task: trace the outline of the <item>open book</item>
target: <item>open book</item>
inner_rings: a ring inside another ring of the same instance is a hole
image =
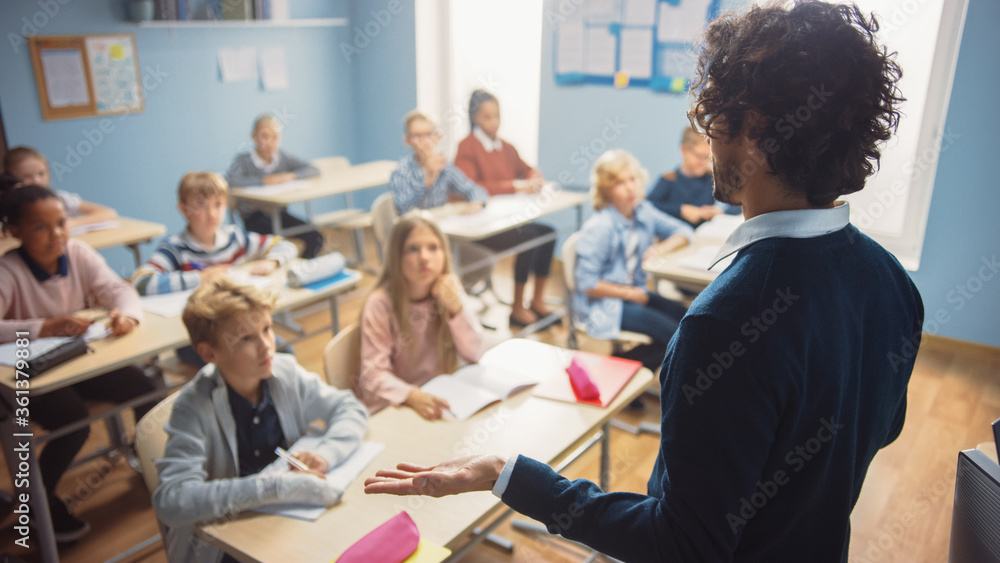
[[[501,367],[478,364],[471,364],[458,369],[453,375],[441,375],[424,384],[421,389],[426,392],[447,400],[456,419],[464,420],[488,405],[506,398],[521,390],[536,384],[541,380],[540,376],[513,372]]]

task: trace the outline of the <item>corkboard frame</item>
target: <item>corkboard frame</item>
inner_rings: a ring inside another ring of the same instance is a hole
[[[43,120],[47,121],[140,112],[144,111],[144,99],[134,34],[92,34],[88,35],[28,36],[29,48]],[[105,111],[99,110],[87,45],[89,39],[101,37],[123,39],[127,39],[131,44],[132,59],[135,66],[135,86],[139,101],[138,107],[117,109]],[[57,107],[51,107],[49,93],[42,63],[43,53],[50,50],[74,50],[78,52],[82,60],[84,75],[87,85],[88,104]]]

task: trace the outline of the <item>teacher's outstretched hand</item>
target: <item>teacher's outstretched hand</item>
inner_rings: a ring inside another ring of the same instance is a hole
[[[476,491],[491,491],[507,461],[498,455],[480,455],[454,459],[434,466],[424,466],[407,463],[399,463],[395,470],[379,470],[374,477],[365,480],[365,494],[421,495],[437,497]]]

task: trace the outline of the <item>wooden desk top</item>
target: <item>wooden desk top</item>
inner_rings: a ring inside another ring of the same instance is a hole
[[[516,194],[491,197],[483,211],[470,215],[460,215],[467,204],[463,202],[449,204],[433,210],[428,210],[438,223],[444,233],[453,239],[470,240],[474,242],[532,222],[543,216],[584,204],[590,200],[590,194],[581,192],[553,189],[543,191],[537,194]]]
[[[501,403],[495,404],[464,421],[428,422],[408,408],[387,408],[371,418],[367,440],[386,444],[387,448],[346,491],[340,504],[329,510],[315,523],[256,513],[246,513],[232,521],[204,526],[198,532],[201,537],[247,561],[282,562],[289,561],[326,563],[336,558],[356,541],[401,510],[406,510],[416,522],[422,536],[433,542],[455,548],[466,543],[468,534],[502,503],[488,491],[441,498],[364,495],[363,480],[381,468],[391,468],[403,461],[432,464],[460,456],[479,453],[522,454],[553,464],[570,454],[604,424],[615,412],[641,393],[652,379],[652,373],[642,368],[607,410],[533,397],[530,390],[524,391]],[[486,354],[482,362],[503,365],[508,368],[559,369],[560,362],[568,363],[571,352],[541,343],[517,339],[504,342]]]
[[[721,266],[717,266],[711,270],[703,270],[679,265],[677,261],[694,255],[707,246],[719,246],[725,241],[700,237],[696,235],[693,243],[668,254],[651,258],[643,262],[642,267],[653,279],[665,279],[689,288],[700,290],[706,287],[725,269]]]
[[[117,217],[118,226],[113,228],[91,231],[78,235],[74,235],[73,238],[83,241],[96,250],[122,245],[129,245],[149,241],[156,237],[161,236],[166,233],[166,227],[161,224],[124,217]],[[12,237],[0,238],[0,255],[20,246],[20,241]]]
[[[167,317],[144,311],[143,320],[131,334],[118,338],[103,338],[90,343],[93,352],[67,362],[31,380],[32,392],[40,394],[59,389],[124,366],[146,359],[188,343],[188,334],[179,316]],[[348,278],[317,291],[280,286],[278,290],[279,297],[275,311],[280,312],[311,304],[349,290],[356,286],[361,278],[361,274],[353,270],[344,270],[350,274]],[[13,367],[0,365],[0,384],[13,389],[16,374]],[[272,276],[286,276],[284,268],[276,271]]]
[[[291,204],[383,185],[388,183],[391,175],[397,166],[397,162],[384,160],[369,162],[337,169],[336,173],[323,175],[306,181],[307,185],[301,188],[272,194],[260,194],[253,188],[236,188],[229,191],[233,200],[249,202],[264,207],[284,207]]]
[[[90,343],[93,352],[76,358],[31,379],[31,390],[33,394],[41,394],[62,388],[90,378],[131,364],[137,361],[183,345],[188,341],[188,335],[179,317],[165,318],[146,313],[143,320],[132,333],[118,338],[103,338]],[[9,366],[0,366],[0,385],[14,389],[15,369]]]

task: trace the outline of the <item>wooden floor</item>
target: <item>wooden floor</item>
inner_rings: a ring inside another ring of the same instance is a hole
[[[1000,350],[936,339],[927,341],[920,351],[909,389],[908,420],[899,439],[876,456],[852,519],[851,562],[943,562],[947,557],[957,452],[993,440],[989,424],[1000,416]],[[62,562],[102,562],[159,533],[144,482],[125,462],[97,461],[74,469],[63,478],[58,491],[92,527],[92,532],[78,543],[61,549]],[[634,436],[614,429],[612,437],[612,489],[643,492],[658,450],[658,437],[648,435]],[[556,538],[537,538],[514,530],[506,523],[498,532],[517,544],[512,556],[488,546],[479,546],[464,560],[472,562],[581,562],[587,553]],[[295,346],[297,358],[307,369],[321,373],[321,351],[330,337],[327,333]],[[363,297],[374,278],[366,276],[363,287],[342,301],[341,322],[345,325],[358,317]],[[595,448],[564,473],[571,478],[598,478],[598,454]],[[31,561],[39,560],[31,552],[13,551],[13,517],[8,515],[0,524],[0,548]],[[646,396],[646,410],[639,415],[624,413],[620,419],[634,423],[643,420],[659,422],[659,407],[654,398]],[[167,559],[159,542],[124,560],[161,563]],[[500,295],[510,296],[510,261],[500,264],[494,276]],[[536,336],[539,340],[565,346],[567,332],[559,325]],[[329,320],[325,308],[300,319],[305,328],[317,327]],[[95,427],[85,448],[92,450],[107,440],[102,428]],[[561,285],[557,263],[549,293],[558,296]],[[505,327],[506,313],[498,307],[489,317]],[[585,348],[605,353],[609,351],[598,343],[584,343]],[[0,476],[0,488],[10,491],[10,482],[6,475]],[[503,329],[492,337],[503,339]]]

